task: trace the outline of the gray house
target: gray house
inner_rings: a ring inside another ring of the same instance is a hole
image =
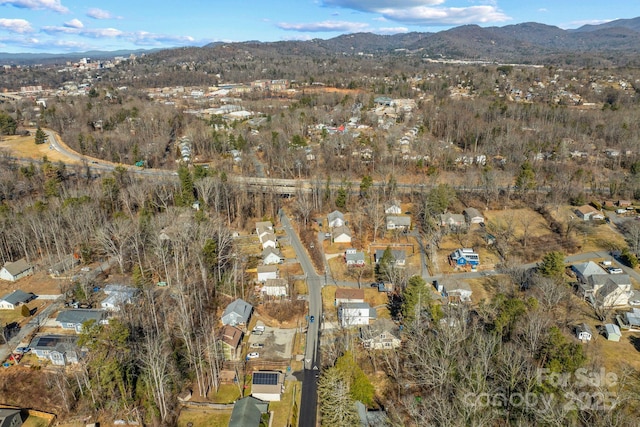
[[[70,329],[78,333],[82,332],[83,324],[88,321],[92,320],[98,323],[106,323],[107,314],[104,310],[90,309],[72,309],[68,310],[60,311],[56,319],[56,320],[63,329]]]
[[[411,225],[411,217],[407,216],[388,215],[386,218],[386,226],[387,230],[406,230],[410,229]]]
[[[0,427],[19,427],[23,425],[23,421],[21,415],[21,409],[4,408],[0,408]]]
[[[345,224],[344,214],[341,212],[336,210],[328,214],[328,225],[330,228],[334,228],[344,226]]]
[[[21,290],[15,290],[15,291],[2,297],[0,300],[0,309],[12,310],[21,305],[27,303],[37,297],[32,293],[27,293]]]
[[[259,427],[261,423],[262,415],[268,413],[268,403],[254,397],[249,396],[241,399],[235,402],[228,426],[231,427]]]
[[[240,325],[248,325],[253,309],[252,305],[241,299],[237,299],[228,305],[225,310],[222,316],[222,321],[223,325],[229,325],[233,326]]]
[[[77,343],[78,337],[74,335],[42,335],[34,338],[30,343],[30,347],[35,355],[41,359],[50,360],[54,365],[63,366],[73,363],[78,363],[79,357],[79,351],[77,347]]]
[[[14,262],[7,262],[1,270],[0,268],[0,279],[10,281],[16,281],[23,277],[33,274],[34,270],[33,266],[30,265],[24,258]]]

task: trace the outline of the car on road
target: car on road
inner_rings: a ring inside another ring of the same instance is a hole
[[[313,323],[315,319],[315,316],[311,315],[313,316],[310,316],[310,323]]]
[[[264,346],[264,344],[262,343],[254,343],[250,344],[250,347],[253,348],[263,348]]]
[[[257,352],[252,352],[247,354],[247,359],[250,359],[259,358],[259,353]]]

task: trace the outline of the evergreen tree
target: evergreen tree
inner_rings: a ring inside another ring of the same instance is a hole
[[[535,173],[533,169],[531,164],[526,160],[521,166],[520,171],[516,179],[515,185],[517,186],[519,190],[524,191],[530,190],[536,187]]]
[[[416,319],[423,311],[431,311],[431,291],[422,277],[415,275],[408,279],[407,286],[403,293],[403,301],[401,311],[405,322],[409,323]]]
[[[321,421],[321,426],[354,426],[359,425],[359,418],[355,407],[355,403],[350,394],[348,381],[337,367],[332,367],[325,370],[319,381],[318,388],[318,395],[320,403]]]
[[[347,380],[349,387],[349,394],[354,401],[359,401],[366,405],[371,406],[374,404],[375,389],[370,381],[364,372],[357,363],[354,356],[350,351],[346,351],[336,362],[335,366],[341,373],[343,378]]]
[[[46,135],[44,131],[38,126],[38,127],[35,134],[35,144],[44,144],[46,141]]]
[[[542,262],[538,266],[538,272],[542,275],[546,277],[561,278],[564,273],[565,266],[564,259],[564,254],[559,251],[553,251],[544,255]]]

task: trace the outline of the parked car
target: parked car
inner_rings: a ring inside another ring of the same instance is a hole
[[[29,347],[17,347],[16,349],[16,353],[20,353],[23,354],[27,353],[31,351],[31,348]]]
[[[253,348],[263,348],[264,346],[264,344],[262,343],[254,343],[250,344],[250,347]]]
[[[264,333],[265,329],[265,327],[261,325],[257,326],[255,326],[252,331],[253,334],[260,335]]]
[[[611,267],[610,267],[606,270],[610,273],[608,274],[623,274],[623,270],[621,268]]]
[[[257,352],[252,352],[247,354],[247,358],[250,359],[259,358],[259,353]]]
[[[311,315],[313,316],[310,316],[310,323],[313,323],[315,319],[315,316]]]

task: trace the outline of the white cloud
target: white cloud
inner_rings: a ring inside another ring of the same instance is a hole
[[[147,46],[154,45],[160,45],[164,43],[172,43],[180,45],[185,45],[194,44],[195,39],[190,36],[179,36],[162,34],[158,34],[141,31],[128,34],[125,37],[137,45],[143,45]]]
[[[18,33],[22,34],[32,32],[33,30],[30,23],[23,19],[12,19],[0,18],[0,29],[9,30]]]
[[[87,11],[86,16],[90,17],[91,18],[100,20],[109,19],[113,19],[116,17],[110,12],[102,9],[96,8],[92,8]]]
[[[459,25],[477,23],[485,23],[506,21],[512,19],[493,6],[470,6],[472,7],[454,8],[445,8],[417,7],[405,9],[386,9],[378,11],[385,17],[390,20],[418,25]]]
[[[405,27],[382,27],[375,30],[375,33],[380,34],[392,34],[405,33],[409,32],[409,29]]]
[[[72,28],[80,29],[84,27],[84,25],[80,20],[76,19],[72,19],[72,20],[65,22],[64,25],[65,27]]]
[[[548,12],[548,9],[544,8],[540,8],[539,10],[538,8],[538,12],[544,12],[542,13]]]
[[[70,10],[61,4],[60,0],[0,0],[0,5],[10,5],[18,8],[34,10],[51,10],[60,13],[68,13]]]
[[[368,28],[368,24],[364,23],[343,21],[322,21],[324,22],[304,23],[281,23],[277,24],[278,28],[289,31],[310,32],[353,32],[364,31]]]
[[[431,6],[443,4],[445,0],[323,0],[323,6],[336,7],[358,10],[365,12],[376,12],[382,9],[386,9],[390,8],[397,9],[401,9],[424,6]]]

